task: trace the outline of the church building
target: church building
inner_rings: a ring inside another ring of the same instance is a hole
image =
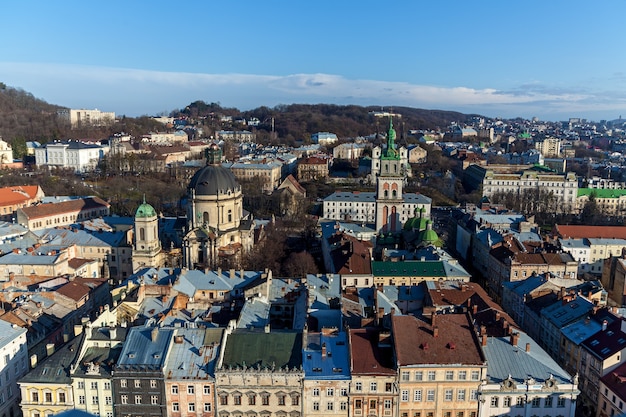
[[[195,173],[190,182],[187,189],[187,224],[186,233],[183,239],[182,262],[184,267],[191,269],[202,268],[214,269],[220,267],[237,268],[242,254],[250,249],[254,243],[254,223],[251,214],[243,210],[243,191],[231,171],[221,165],[222,153],[218,144],[213,144],[206,150],[207,164]]]

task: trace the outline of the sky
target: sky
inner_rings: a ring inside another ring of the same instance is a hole
[[[0,4],[0,81],[11,87],[21,88],[50,103],[72,108],[100,109],[130,116],[166,114],[199,99],[242,110],[295,103],[325,103],[388,107],[399,106],[476,113],[489,117],[520,117],[554,121],[577,117],[598,121],[626,116],[626,33],[623,22],[626,11],[626,2],[619,0],[596,2],[576,0],[475,1],[427,0],[386,1],[354,0],[281,1],[273,0],[122,1],[24,0]]]

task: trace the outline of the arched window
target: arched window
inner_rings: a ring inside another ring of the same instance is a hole
[[[140,240],[142,240],[142,241],[146,239],[145,234],[145,230],[143,227],[139,229],[139,232]]]
[[[388,196],[388,190],[384,190],[384,198],[387,198]]]
[[[392,197],[395,198],[397,197],[397,190],[394,189],[392,192]]]
[[[232,222],[232,211],[230,208],[228,211],[228,222]]]

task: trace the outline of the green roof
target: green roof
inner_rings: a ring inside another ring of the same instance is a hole
[[[589,196],[593,193],[596,198],[618,198],[626,195],[626,189],[604,189],[584,188],[580,188],[579,187],[577,197],[585,196]]]
[[[259,367],[263,369],[279,368],[287,366],[291,368],[302,366],[302,333],[294,332],[278,332],[262,333],[245,331],[241,332],[236,331],[229,335],[226,342],[222,366],[225,368],[231,367],[235,368],[244,366],[249,367]]]
[[[140,218],[149,217],[154,217],[157,215],[155,209],[149,204],[144,201],[138,208],[136,212],[135,217],[142,217]]]
[[[381,261],[372,261],[372,272],[373,276],[386,277],[402,276],[421,277],[446,277],[446,273],[444,269],[444,261],[405,261],[401,262]]]

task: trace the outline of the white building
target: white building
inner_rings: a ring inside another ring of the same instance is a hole
[[[57,142],[49,143],[35,149],[35,163],[39,166],[45,166],[49,168],[62,168],[71,169],[78,173],[86,172],[94,170],[99,162],[108,151],[108,147],[83,143],[81,142],[69,140],[70,141]]]
[[[58,111],[58,116],[70,123],[71,127],[75,128],[83,126],[99,126],[112,124],[115,120],[115,112],[103,112],[97,109],[90,110],[88,109],[66,109]]]
[[[0,320],[0,333],[4,336],[0,340],[0,357],[4,359],[0,363],[0,380],[3,382],[0,385],[0,415],[7,416],[15,416],[22,415],[19,404],[20,396],[20,389],[16,382],[29,371],[27,347],[26,329],[2,320]]]
[[[478,417],[509,416],[574,417],[576,409],[576,401],[579,393],[577,376],[572,377],[559,366],[534,340],[524,333],[515,331],[508,337],[489,337],[485,335],[480,336],[484,354],[488,365],[487,377],[480,386],[478,392],[479,406]]]
[[[579,267],[578,274],[585,273],[601,274],[605,260],[613,256],[621,256],[626,246],[626,240],[617,238],[589,238],[573,239],[559,239],[560,246],[564,252],[570,253],[575,260],[579,262]]]
[[[338,140],[337,135],[333,133],[325,132],[318,132],[311,135],[311,139],[312,143],[317,144],[324,146],[330,145],[336,143]]]

